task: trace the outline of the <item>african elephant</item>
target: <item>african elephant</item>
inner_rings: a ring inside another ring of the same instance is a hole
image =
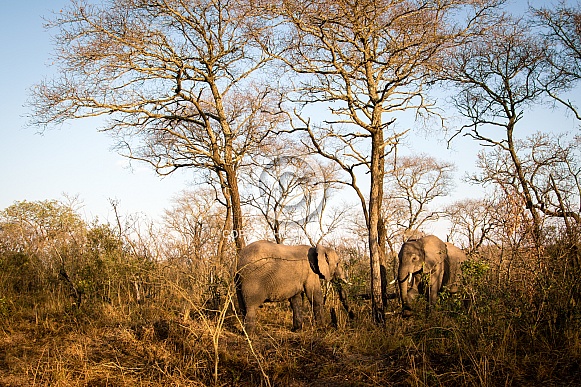
[[[444,273],[443,284],[449,292],[454,293],[458,292],[461,279],[461,266],[463,262],[467,260],[467,256],[462,250],[451,243],[446,241],[447,254],[447,258],[448,258],[445,262],[445,268]]]
[[[402,306],[402,313],[404,317],[412,315],[410,301],[417,295],[422,285],[421,280],[422,274],[429,274],[429,283],[425,284],[428,298],[428,305],[434,305],[437,300],[437,296],[443,287],[448,287],[449,291],[454,292],[458,290],[461,262],[467,258],[460,249],[450,243],[445,243],[435,236],[430,235],[417,239],[408,241],[403,244],[398,255],[399,259],[398,279]]]
[[[314,247],[304,245],[294,246],[277,244],[267,241],[257,241],[247,246],[240,251],[236,277],[237,294],[240,311],[244,319],[244,323],[247,333],[252,334],[255,328],[257,309],[265,302],[277,302],[289,299],[293,313],[293,331],[300,330],[302,326],[301,306],[302,302],[302,292],[304,291],[313,308],[315,321],[321,324],[323,298],[320,280],[345,279],[337,254],[333,249],[320,246]]]

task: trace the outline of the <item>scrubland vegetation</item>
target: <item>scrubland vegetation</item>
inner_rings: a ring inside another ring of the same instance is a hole
[[[81,219],[74,201],[17,202],[0,212],[0,385],[107,386],[137,385],[416,386],[578,385],[581,378],[581,280],[581,166],[578,88],[581,77],[581,10],[578,2],[558,1],[551,7],[527,7],[511,15],[511,1],[485,0],[418,1],[404,0],[255,1],[251,0],[150,0],[79,1],[47,18],[55,43],[55,74],[31,87],[29,124],[42,130],[75,119],[103,117],[101,130],[118,140],[118,150],[133,161],[146,163],[163,176],[185,167],[195,171],[196,190],[179,196],[161,224],[122,214],[118,203],[112,202],[116,218],[110,222]],[[331,285],[327,289],[328,326],[291,333],[288,305],[267,305],[260,311],[257,337],[248,340],[236,313],[233,278],[237,253],[249,241],[261,238],[288,244],[323,242],[338,251],[353,285],[346,287],[356,319],[346,318]],[[460,294],[442,294],[438,305],[428,315],[420,298],[413,317],[402,319],[395,289],[387,285],[397,269],[397,253],[403,241],[427,231],[439,220],[449,221],[446,239],[464,248],[470,259],[465,265]],[[464,179],[482,189],[482,196],[453,199],[454,165],[418,149],[410,133],[420,128],[451,143],[462,135],[480,144],[475,171]],[[548,119],[545,128],[527,119],[534,110],[569,118],[570,128]],[[341,202],[335,194],[343,189],[354,202]],[[448,206],[434,204],[447,196]]]
[[[352,283],[347,289],[356,318],[349,320],[330,286],[326,300],[327,326],[316,328],[307,320],[303,332],[291,333],[291,314],[288,304],[268,304],[259,312],[258,333],[250,342],[244,334],[234,307],[231,269],[234,255],[228,252],[220,263],[209,252],[208,239],[184,238],[193,235],[165,234],[128,216],[115,225],[83,222],[71,206],[56,201],[19,202],[0,212],[0,386],[150,386],[265,385],[284,386],[339,385],[345,386],[426,385],[576,385],[581,377],[581,351],[579,293],[579,254],[576,246],[558,238],[537,257],[531,250],[502,250],[495,246],[483,248],[464,267],[463,287],[459,295],[442,294],[438,305],[428,316],[424,312],[425,300],[418,300],[416,316],[406,319],[401,318],[399,300],[389,300],[384,326],[373,322],[368,294],[368,258],[356,252],[354,241],[336,240],[336,249],[343,259]],[[332,308],[337,314],[336,324],[332,324],[329,316]]]

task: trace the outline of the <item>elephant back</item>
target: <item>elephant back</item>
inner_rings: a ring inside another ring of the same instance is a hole
[[[452,257],[460,264],[467,260],[468,259],[464,251],[453,244],[449,242],[445,242],[449,258],[450,257]]]
[[[238,261],[237,268],[239,271],[250,265],[254,265],[261,262],[271,261],[277,259],[281,259],[287,261],[293,261],[302,260],[307,261],[308,250],[312,247],[308,246],[294,246],[282,245],[267,241],[257,241],[248,245],[240,251]]]
[[[264,251],[267,246],[266,243],[271,243],[266,241],[258,241],[250,244],[243,248],[239,253],[237,268],[239,270],[243,268],[247,265],[261,259],[264,254]]]

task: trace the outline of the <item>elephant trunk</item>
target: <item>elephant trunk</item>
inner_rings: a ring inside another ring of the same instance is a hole
[[[401,270],[398,274],[398,279],[400,294],[402,305],[402,314],[405,318],[411,315],[411,308],[409,304],[409,299],[408,290],[409,286],[412,281],[413,274],[409,271],[405,270]]]
[[[333,276],[335,280],[338,280],[343,283],[348,285],[352,285],[351,284],[348,280],[341,266],[337,266],[336,270]]]

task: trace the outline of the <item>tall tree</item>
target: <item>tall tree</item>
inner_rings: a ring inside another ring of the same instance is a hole
[[[282,39],[286,50],[280,58],[295,73],[303,75],[293,79],[296,90],[295,101],[301,106],[309,105],[324,106],[330,110],[330,117],[321,124],[311,124],[308,114],[299,112],[295,128],[306,131],[309,147],[341,166],[347,177],[344,183],[354,188],[360,200],[369,234],[373,320],[383,322],[383,303],[381,299],[380,265],[382,261],[381,236],[381,219],[386,156],[401,133],[397,133],[392,125],[398,112],[411,109],[424,113],[430,113],[432,107],[425,97],[424,86],[449,46],[457,43],[483,14],[483,7],[490,5],[485,1],[448,1],[444,2],[400,0],[342,0],[308,1],[283,0],[276,3],[275,10],[287,23]],[[452,15],[463,6],[469,21],[462,26],[451,24]],[[366,194],[357,180],[357,172],[363,169],[370,175],[370,189]]]
[[[553,50],[550,60],[554,73],[554,78],[558,79],[562,82],[565,89],[572,86],[581,79],[581,2],[574,5],[569,5],[566,1],[562,0],[556,5],[550,8],[546,7],[532,10],[536,22],[541,26],[545,28],[545,33],[553,46]],[[554,98],[572,110],[578,119],[581,120],[581,114],[574,102],[567,99],[557,93],[549,86],[546,91]]]
[[[453,99],[456,106],[468,122],[460,130],[485,146],[493,148],[490,153],[480,152],[479,159],[484,174],[475,180],[482,182],[501,182],[506,193],[519,195],[532,220],[532,237],[538,248],[542,243],[542,215],[546,210],[542,198],[536,194],[538,188],[533,180],[536,172],[534,168],[520,152],[523,144],[519,139],[517,129],[526,109],[536,104],[543,103],[546,90],[556,93],[570,86],[564,84],[562,79],[554,76],[550,69],[548,45],[545,40],[535,35],[527,22],[500,15],[498,24],[483,35],[462,47],[451,57],[447,67],[448,75],[456,84],[460,91]]]
[[[150,163],[159,174],[169,174],[177,169],[192,167],[210,172],[221,185],[238,249],[243,248],[242,212],[238,181],[238,172],[245,156],[260,146],[271,126],[276,124],[277,91],[254,75],[270,62],[254,42],[266,30],[245,0],[128,0],[108,1],[98,6],[86,0],[74,0],[69,7],[54,16],[48,25],[57,30],[55,60],[59,68],[54,79],[43,81],[33,88],[31,122],[41,126],[59,124],[67,120],[105,115],[108,119],[102,129],[117,136],[128,157]]]

